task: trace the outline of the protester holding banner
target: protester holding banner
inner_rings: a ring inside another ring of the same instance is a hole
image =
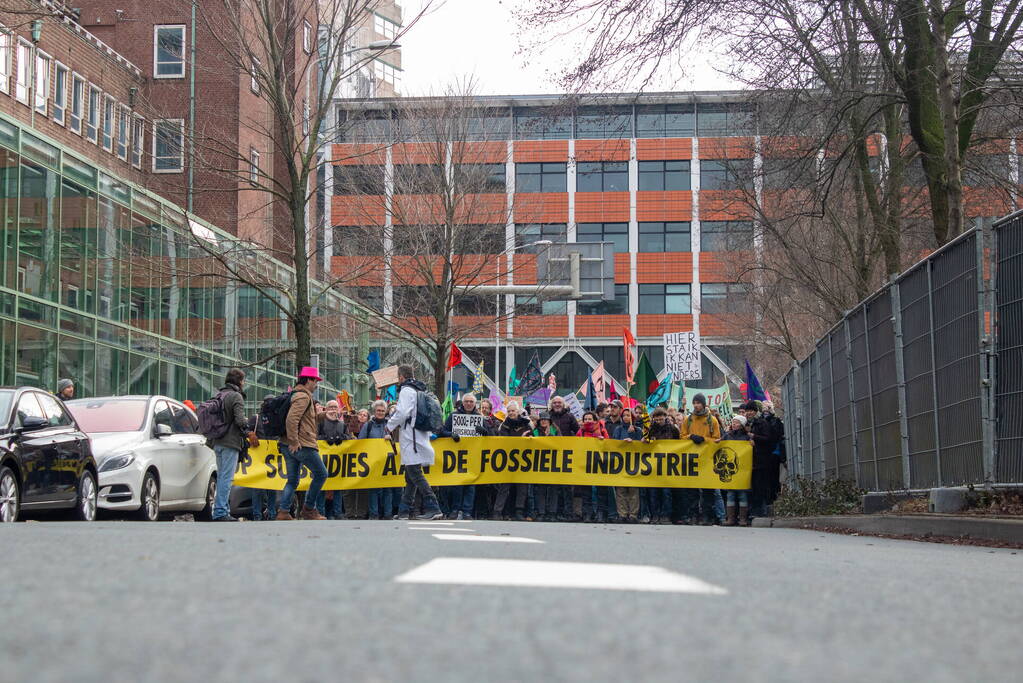
[[[485,418],[476,407],[476,398],[474,394],[469,393],[464,395],[457,409],[447,417],[442,428],[437,435],[441,437],[448,437],[458,441],[463,437],[493,435],[485,425]],[[447,493],[448,515],[449,519],[466,520],[473,520],[476,488],[473,484],[468,486],[448,487]]]
[[[595,487],[596,506],[598,519],[616,520],[619,516],[616,494],[614,487]],[[605,406],[601,404],[598,408],[598,415],[600,415],[600,409],[604,406],[607,415],[601,420],[608,438],[614,438],[613,434],[622,423],[622,414],[623,406],[620,400],[613,400]]]
[[[720,423],[710,412],[707,406],[706,397],[701,393],[693,396],[692,411],[683,421],[681,437],[691,439],[694,443],[701,444],[706,440],[716,441],[721,438],[721,432]],[[724,517],[724,505],[720,491],[715,489],[706,489],[699,492],[699,502],[701,517],[700,522],[707,525],[721,523]],[[687,501],[682,504],[689,507],[684,516],[690,518],[696,515],[696,503],[692,499],[693,491],[687,491]]]
[[[594,513],[594,486],[579,485],[574,487],[573,514],[574,520],[586,522],[599,521]],[[588,410],[583,413],[583,418],[580,428],[576,433],[576,437],[606,439],[607,435],[595,411]]]
[[[533,518],[539,521],[551,522],[556,521],[558,502],[559,487],[545,484],[533,484],[532,488],[533,498]],[[538,417],[532,433],[534,437],[551,437],[560,435],[557,427],[553,424],[550,413],[546,411],[541,411]]]
[[[330,400],[325,405],[325,419],[318,425],[318,439],[323,441],[330,445],[337,445],[352,437],[345,423],[341,418],[339,402],[335,400]],[[350,496],[351,504],[347,498],[339,492],[321,491],[316,502],[316,509],[328,519],[342,519],[343,512],[352,512],[356,509],[355,496]],[[344,506],[341,505],[344,498]]]
[[[652,519],[660,523],[679,523],[686,518],[691,502],[692,495],[684,494],[682,489],[664,488],[649,491],[652,496],[650,503]],[[650,412],[650,426],[645,441],[650,442],[669,439],[677,441],[680,437],[680,432],[677,426],[669,422],[666,409],[659,407]],[[653,495],[656,491],[661,491],[660,496]]]
[[[515,495],[514,500],[514,518],[519,521],[526,521],[526,505],[528,493],[528,484],[515,484],[503,483],[497,485],[497,492],[491,517],[495,519],[503,519],[506,504],[513,487]],[[532,435],[533,426],[530,420],[521,414],[519,404],[512,402],[505,406],[507,416],[498,431],[498,436],[511,437],[527,437]]]
[[[771,478],[774,473],[778,471],[775,465],[777,458],[774,453],[777,444],[776,435],[769,421],[762,414],[762,405],[759,401],[753,400],[746,403],[742,408],[745,412],[748,422],[748,430],[753,446],[753,462],[752,485],[750,505],[752,516],[766,516],[774,488]]]
[[[576,434],[580,428],[578,421],[573,413],[568,408],[563,397],[555,395],[551,398],[549,412],[553,426],[557,429],[560,435],[567,436]],[[556,486],[556,492],[561,501],[561,521],[568,521],[574,518],[574,509],[573,505],[574,497],[574,486]]]
[[[614,487],[618,516],[624,523],[635,523],[639,521],[640,505],[640,492],[638,487]],[[634,423],[632,411],[628,409],[620,409],[620,413],[618,423],[613,434],[613,439],[629,442],[643,440],[643,429]]]
[[[395,488],[370,489],[368,504],[368,516],[370,520],[391,519],[393,513],[396,494],[400,495]],[[373,414],[363,425],[358,435],[359,439],[377,438],[386,439],[390,436],[387,427],[387,403],[382,400],[375,400],[372,405]]]
[[[408,365],[401,365],[398,370],[400,388],[397,405],[387,424],[388,433],[400,428],[399,442],[401,463],[404,467],[404,473],[406,484],[402,494],[396,519],[411,515],[414,494],[418,493],[421,497],[424,510],[417,518],[423,520],[439,519],[443,517],[437,497],[424,476],[422,467],[435,464],[435,455],[431,440],[432,434],[428,431],[415,428],[418,411],[419,394],[427,391],[426,385],[414,378],[414,369]]]
[[[749,526],[749,490],[733,490],[726,491],[726,509],[725,526],[733,526],[737,524],[743,526]],[[747,418],[743,415],[737,413],[732,419],[729,429],[722,436],[722,441],[749,441],[749,435],[746,430]]]

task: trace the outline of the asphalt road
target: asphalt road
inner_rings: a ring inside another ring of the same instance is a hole
[[[0,526],[0,679],[7,683],[58,681],[431,681],[812,681],[1017,681],[1023,660],[1019,627],[1023,619],[1023,552],[833,535],[801,530],[478,522],[419,529],[407,522],[243,522],[239,523],[38,522]],[[644,570],[638,585],[658,591],[566,587],[575,581],[624,585],[633,580],[629,566],[593,572],[587,566],[527,565],[461,563],[459,558],[649,565],[668,571]],[[445,584],[434,580],[562,582],[559,587]],[[433,535],[500,536],[497,542],[442,540]],[[397,578],[423,578],[427,583],[401,583]],[[439,579],[428,574],[442,557]],[[519,536],[543,543],[506,541]]]

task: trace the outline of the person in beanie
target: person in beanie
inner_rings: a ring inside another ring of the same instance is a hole
[[[399,441],[401,462],[404,467],[406,485],[403,491],[395,519],[410,516],[414,495],[418,493],[422,499],[423,513],[416,516],[419,520],[434,520],[443,518],[438,499],[424,476],[422,467],[435,464],[435,454],[431,442],[431,432],[414,429],[417,413],[418,393],[427,390],[425,385],[414,378],[414,369],[409,365],[402,365],[398,367],[399,391],[397,406],[387,423],[388,432],[400,429]]]
[[[75,388],[74,383],[71,379],[63,378],[58,380],[57,387],[56,397],[62,401],[67,401],[74,398]]]
[[[735,526],[737,523],[742,526],[749,526],[749,490],[730,490],[726,490],[726,513],[724,526]],[[741,414],[736,414],[732,419],[730,427],[722,436],[722,441],[749,441],[749,436],[746,430],[747,418]]]
[[[230,493],[240,453],[245,447],[249,432],[249,425],[244,413],[244,405],[245,395],[242,389],[246,375],[240,368],[232,368],[226,374],[224,386],[220,389],[223,417],[228,426],[227,431],[220,438],[211,440],[211,444],[216,455],[218,473],[212,520],[230,522],[239,521],[231,515],[229,502]]]
[[[624,523],[636,523],[638,519],[640,503],[639,487],[614,487],[618,516]],[[633,416],[630,409],[621,409],[619,421],[612,436],[617,440],[628,442],[635,441],[643,441],[643,430],[633,422]]]
[[[526,521],[525,511],[528,492],[528,484],[499,483],[497,487],[497,492],[492,513],[492,519],[501,519],[503,514],[506,503],[513,488],[515,493],[514,504],[514,513],[516,521]],[[521,414],[519,405],[515,402],[510,402],[506,407],[506,418],[498,429],[497,436],[508,437],[522,437],[531,436],[533,428],[531,421],[525,416]]]
[[[689,511],[692,506],[692,489],[662,488],[660,500],[655,496],[652,500],[650,513],[655,522],[666,523],[670,522],[679,523],[688,517]],[[645,441],[650,442],[660,440],[677,440],[681,437],[678,427],[669,421],[667,411],[662,407],[657,407],[650,414],[651,423]],[[660,515],[654,507],[660,502]]]
[[[300,515],[301,520],[326,520],[315,507],[307,504],[316,501],[327,477],[327,470],[319,453],[317,444],[318,424],[326,418],[325,412],[318,412],[313,401],[313,393],[321,380],[317,368],[308,366],[301,369],[297,378],[286,420],[286,438],[280,445],[281,454],[285,456],[287,482],[281,495],[276,520],[283,521],[293,519],[289,510],[300,480],[301,469],[303,465],[312,473],[312,479]]]
[[[369,494],[368,509],[369,520],[388,520],[392,518],[394,509],[394,501],[396,489],[392,488],[372,489]],[[379,399],[372,403],[373,414],[363,425],[358,435],[358,439],[381,438],[386,439],[390,437],[387,427],[387,402]]]
[[[776,443],[771,425],[762,415],[762,404],[758,401],[749,401],[743,407],[748,423],[747,430],[753,443],[753,465],[750,499],[751,512],[753,516],[766,516],[772,490],[771,475],[778,470],[773,466],[777,458],[774,453]]]
[[[473,517],[476,493],[476,485],[450,486],[450,505],[449,518],[465,521],[471,521]],[[476,403],[476,395],[467,392],[462,398],[457,409],[450,415],[446,419],[443,426],[436,436],[441,437],[451,438],[457,443],[461,437],[453,432],[453,416],[457,414],[462,415],[481,415]],[[477,425],[475,432],[479,436],[489,436],[493,435],[485,424]]]
[[[550,400],[549,412],[552,424],[561,436],[572,436],[580,429],[578,421],[566,405],[563,397],[555,395]],[[555,485],[556,492],[561,500],[561,514],[557,521],[568,521],[574,519],[573,493],[574,487],[570,485]]]
[[[681,433],[683,439],[688,438],[698,445],[708,440],[716,441],[721,438],[720,422],[710,412],[707,407],[705,394],[700,393],[693,397],[693,402],[692,412],[683,422]],[[701,489],[699,494],[702,511],[702,523],[706,525],[723,522],[724,506],[720,490],[714,489]]]
[[[554,485],[532,484],[534,500],[534,519],[541,521],[554,522],[557,512],[559,487]],[[532,432],[533,436],[542,437],[560,436],[558,430],[552,421],[549,411],[541,411],[538,416],[535,427]]]

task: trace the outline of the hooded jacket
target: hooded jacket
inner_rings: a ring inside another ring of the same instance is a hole
[[[514,418],[506,418],[498,430],[498,436],[511,436],[516,437],[528,435],[532,433],[532,424],[530,420],[521,416]]]
[[[297,384],[294,389],[286,421],[286,441],[290,450],[295,451],[303,447],[317,449],[318,423],[326,419],[323,413],[318,414],[313,404],[311,392],[307,384]]]
[[[643,439],[643,431],[641,427],[635,423],[627,424],[623,422],[619,422],[616,427],[612,436],[613,439],[620,440],[630,439],[634,441],[639,441]]]
[[[672,439],[676,440],[680,438],[680,433],[677,426],[673,424],[666,418],[664,422],[659,425],[651,419],[651,424],[648,435],[649,440],[665,440]]]
[[[719,439],[721,434],[720,426],[717,420],[706,407],[701,413],[694,412],[684,418],[682,422],[682,427],[681,434],[682,438],[688,438],[694,435],[700,436],[706,439],[715,440]]]
[[[222,401],[224,421],[228,424],[228,429],[222,437],[210,440],[211,447],[220,446],[242,451],[245,447],[245,436],[248,432],[248,422],[244,413],[244,406],[245,394],[237,385],[230,383],[220,389],[223,394]]]
[[[423,383],[414,379],[408,379],[400,387],[396,409],[389,419],[386,426],[389,431],[400,428],[399,442],[401,461],[402,465],[433,465],[435,461],[435,453],[430,439],[431,435],[429,431],[413,429],[416,420],[418,392],[428,389]]]
[[[579,422],[569,410],[566,409],[560,412],[551,410],[550,413],[552,424],[557,427],[559,434],[568,436],[576,434],[580,428]]]

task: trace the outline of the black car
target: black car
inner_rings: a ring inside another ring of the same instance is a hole
[[[13,388],[0,388],[0,522],[16,522],[21,512],[60,509],[73,509],[76,519],[92,521],[96,518],[98,488],[95,461],[93,457],[89,437],[79,429],[73,417],[55,396],[31,387]]]

